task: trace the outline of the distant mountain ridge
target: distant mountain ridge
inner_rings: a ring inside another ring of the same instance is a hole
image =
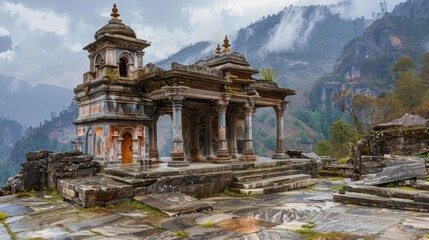
[[[27,127],[30,126],[37,126],[41,122],[49,118],[52,112],[59,112],[68,106],[73,100],[73,94],[72,90],[47,84],[39,84],[33,86],[27,82],[8,76],[2,75],[0,73],[0,116],[14,120]]]
[[[260,69],[267,67],[273,67],[281,70],[277,80],[281,86],[301,90],[310,84],[319,77],[331,70],[333,65],[340,56],[342,48],[352,39],[363,33],[368,20],[362,18],[354,19],[345,19],[331,10],[332,6],[317,6],[299,7],[291,6],[276,14],[270,15],[238,31],[230,37],[233,50],[244,55],[254,68]],[[200,59],[214,54],[217,43],[208,41],[196,43],[184,48],[166,59],[156,63],[158,66],[169,69],[172,62],[178,62],[184,64],[191,64]]]
[[[346,117],[335,104],[333,100],[334,94],[348,89],[351,93],[350,97],[355,94],[369,94],[376,96],[392,91],[396,81],[392,72],[393,66],[400,57],[406,55],[412,56],[417,64],[420,60],[421,54],[429,50],[429,1],[424,0],[410,0],[396,6],[392,12],[377,20],[367,27],[363,35],[350,41],[344,48],[342,54],[330,72],[321,77],[300,94],[303,98],[300,106],[293,109],[293,114],[316,131],[323,134],[323,137],[328,137],[328,130],[331,124],[340,117]]]

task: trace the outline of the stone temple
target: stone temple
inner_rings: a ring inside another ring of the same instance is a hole
[[[123,23],[115,4],[109,22],[94,34],[95,41],[83,48],[89,52],[89,71],[83,74],[83,82],[74,89],[76,101],[79,107],[79,115],[75,122],[77,129],[76,149],[93,156],[97,160],[115,163],[128,164],[150,159],[159,160],[157,144],[157,121],[161,115],[171,115],[173,123],[173,146],[169,166],[187,166],[190,161],[210,161],[216,163],[227,163],[235,160],[253,161],[257,159],[253,149],[252,126],[252,116],[258,108],[273,107],[277,116],[277,147],[272,159],[281,159],[286,158],[284,146],[284,116],[287,103],[286,97],[295,94],[293,90],[278,87],[277,82],[253,78],[259,71],[253,68],[242,54],[230,51],[229,39],[225,36],[222,50],[218,44],[214,55],[190,65],[172,63],[170,71],[151,64],[144,65],[144,50],[152,44],[148,41],[139,39],[133,29]],[[242,143],[243,147],[237,147],[238,139]]]

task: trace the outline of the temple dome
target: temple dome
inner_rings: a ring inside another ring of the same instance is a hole
[[[116,4],[114,4],[111,15],[112,19],[104,26],[99,29],[94,35],[95,39],[97,39],[101,36],[105,34],[116,35],[124,36],[128,37],[135,38],[137,37],[135,31],[131,28],[123,23],[121,19],[119,19],[120,14],[118,12],[118,8],[117,10]]]

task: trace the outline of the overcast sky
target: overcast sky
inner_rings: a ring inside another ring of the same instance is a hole
[[[87,53],[81,48],[94,40],[94,33],[110,19],[109,15],[114,1],[98,0],[10,0],[6,1],[0,0],[0,74],[9,75],[29,82],[34,85],[38,83],[47,83],[72,88],[82,81],[82,74],[88,70]],[[152,46],[146,50],[145,63],[162,59],[176,52],[185,45],[203,40],[212,40],[220,43],[225,34],[232,33],[239,29],[264,16],[278,12],[291,5],[330,4],[337,4],[340,0],[159,0],[116,0],[121,18],[124,22],[135,30],[138,37],[152,42]],[[342,16],[347,17],[371,17],[372,12],[379,11],[378,0],[349,0],[353,3],[351,8],[343,9]],[[388,11],[392,10],[395,5],[406,0],[387,0]]]

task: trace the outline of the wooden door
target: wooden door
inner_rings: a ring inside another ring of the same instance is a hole
[[[122,145],[122,149],[121,147],[122,153],[122,164],[128,164],[132,163],[132,138],[131,134],[127,133],[126,132],[123,136]]]

